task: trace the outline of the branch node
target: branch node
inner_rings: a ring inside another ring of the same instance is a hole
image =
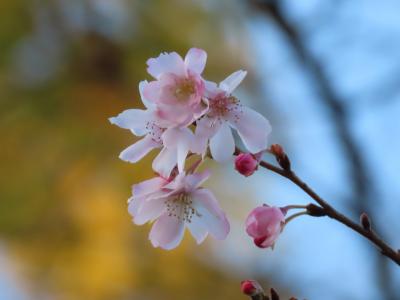
[[[327,215],[325,209],[317,205],[311,203],[306,206],[307,212],[310,216],[319,217],[325,216]]]
[[[371,224],[369,216],[364,212],[360,215],[360,222],[364,230],[365,229],[367,231],[371,231]]]
[[[271,288],[270,290],[271,300],[279,300],[280,298],[278,294],[274,288]]]
[[[282,146],[278,144],[274,144],[270,146],[269,152],[274,155],[278,163],[284,171],[291,172],[291,164],[289,159]]]

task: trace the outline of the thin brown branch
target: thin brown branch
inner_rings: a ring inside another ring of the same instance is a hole
[[[265,161],[261,161],[260,166],[271,171],[280,175],[288,179],[296,185],[306,193],[320,205],[324,210],[327,216],[345,225],[353,230],[363,236],[377,246],[380,251],[383,255],[387,257],[400,266],[400,253],[392,248],[379,236],[372,230],[364,229],[360,224],[356,223],[338,211],[334,208],[303,181],[292,171],[286,171],[269,163]]]

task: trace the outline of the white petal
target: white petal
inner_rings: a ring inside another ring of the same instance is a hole
[[[146,136],[146,137],[140,140],[127,148],[120,153],[119,157],[120,159],[128,162],[135,163],[137,162],[150,152],[152,150],[156,148],[160,147],[160,144],[154,141],[150,136]]]
[[[148,67],[147,69],[148,73],[154,77],[154,78],[159,79],[162,74],[167,73],[173,73],[179,76],[185,76],[185,68],[184,63],[180,55],[175,52],[165,53],[160,54],[157,58],[150,58],[147,62]]]
[[[195,73],[200,74],[202,73],[205,67],[207,58],[207,54],[204,50],[196,48],[191,48],[188,52],[185,58],[185,64],[187,68],[191,71]]]
[[[168,181],[165,179],[161,177],[154,177],[156,178],[149,179],[134,185],[133,185],[132,189],[133,195],[136,198],[145,196],[155,192],[161,189]]]
[[[163,144],[164,142],[165,147],[172,149],[176,149],[178,169],[181,173],[184,169],[184,165],[190,146],[193,142],[194,137],[192,132],[187,128],[170,128],[165,131],[162,136]]]
[[[181,241],[183,237],[184,229],[184,222],[179,220],[175,217],[166,215],[168,214],[164,214],[156,220],[150,232],[149,238],[151,242],[154,247],[160,247],[167,250],[170,250],[178,246]]]
[[[214,196],[209,190],[205,189],[199,189],[191,194],[194,203],[193,205],[196,210],[200,215],[201,223],[207,226],[208,232],[212,235],[217,239],[225,239],[229,232],[230,226],[228,221],[224,213],[221,209],[217,201]]]
[[[176,149],[169,149],[165,147],[164,147],[157,156],[154,160],[152,164],[153,170],[155,171],[162,176],[162,177],[167,178],[170,176],[172,169],[176,166],[177,162],[177,156]]]
[[[165,131],[162,135],[163,144],[167,147],[170,148],[176,148],[178,144],[185,144],[189,145],[192,142],[193,138],[193,134],[190,129],[186,128],[170,128],[166,130]]]
[[[196,173],[187,175],[185,179],[188,190],[194,190],[204,183],[210,176],[211,174],[211,172],[207,170],[204,171],[200,173]]]
[[[214,136],[210,140],[210,148],[213,159],[219,162],[225,162],[232,158],[235,149],[235,145],[231,130],[227,123],[224,122]]]
[[[196,127],[194,141],[191,146],[191,151],[194,153],[200,154],[204,157],[206,153],[208,146],[208,142],[210,138],[214,135],[219,128],[220,123],[216,122],[214,126],[213,127],[214,119],[207,117],[201,119],[196,121]]]
[[[189,151],[189,146],[188,144],[180,143],[179,145],[178,143],[177,154],[177,164],[179,172],[183,172],[184,170],[186,158]]]
[[[139,82],[139,91],[141,98],[142,101],[146,108],[150,109],[154,109],[155,107],[154,103],[153,103],[148,99],[144,96],[144,90],[147,85],[148,85],[148,81],[146,80]]]
[[[267,147],[268,140],[268,136],[271,132],[271,127],[269,121],[263,116],[257,112],[247,107],[242,107],[243,112],[240,117],[237,121],[232,118],[230,121],[231,126],[236,129],[246,148],[252,153],[256,153],[265,150]]]
[[[138,212],[140,208],[145,200],[146,199],[142,198],[130,197],[128,201],[128,212],[133,216],[135,216]]]
[[[245,77],[247,73],[246,71],[240,70],[235,72],[230,75],[220,83],[219,87],[226,92],[226,93],[231,94],[242,81]]]
[[[109,118],[110,122],[122,128],[140,132],[141,133],[137,135],[142,135],[145,133],[145,129],[147,124],[151,119],[151,115],[150,111],[146,110],[134,109],[128,109],[121,113],[116,117]]]
[[[165,198],[155,198],[157,199],[146,200],[148,201],[143,201],[142,204],[134,216],[134,220],[133,220],[136,225],[142,225],[157,218],[165,211],[166,207],[164,201],[165,203]]]
[[[193,216],[190,223],[187,223],[187,226],[190,231],[192,235],[195,239],[197,243],[197,244],[201,244],[204,241],[208,234],[207,226],[204,225],[201,218],[195,215],[193,215]]]

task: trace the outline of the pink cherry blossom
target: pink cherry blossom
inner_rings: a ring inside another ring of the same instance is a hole
[[[241,174],[247,177],[251,175],[257,170],[259,162],[253,154],[249,153],[240,153],[235,159],[235,169]]]
[[[199,187],[209,176],[208,172],[202,173],[188,174],[180,173],[174,178],[170,179],[166,179],[162,177],[157,177],[143,182],[133,186],[133,196],[130,198],[128,210],[133,217],[134,224],[140,225],[154,221],[149,237],[153,246],[169,250],[178,246],[183,238],[185,228],[187,227],[199,245],[203,241],[209,233],[217,239],[225,239],[230,229],[229,223],[225,215],[214,196],[208,189]]]
[[[153,162],[153,169],[162,176],[168,177],[175,166],[178,166],[179,171],[183,171],[186,157],[189,151],[196,153],[200,152],[196,148],[197,143],[191,130],[187,128],[168,128],[164,121],[160,119],[155,111],[155,105],[147,100],[143,94],[143,88],[147,83],[143,80],[139,85],[139,89],[141,93],[141,98],[147,109],[146,110],[136,109],[129,109],[124,111],[117,116],[110,118],[110,122],[122,128],[131,130],[132,133],[137,136],[142,136],[144,137],[121,152],[120,157],[122,160],[135,163],[141,159],[153,149],[162,148],[160,152]]]
[[[284,213],[280,208],[263,205],[252,210],[246,220],[246,230],[247,234],[253,238],[255,245],[261,248],[265,248],[272,247],[279,236],[282,230],[285,223],[285,217]]]
[[[157,80],[146,83],[143,92],[144,96],[157,107],[156,111],[159,118],[163,120],[170,126],[187,126],[202,115],[208,108],[208,103],[203,97],[205,92],[204,81],[201,76],[206,63],[207,55],[204,50],[196,48],[191,48],[183,61],[182,57],[175,52],[161,54],[156,58],[152,58],[147,61],[148,68],[147,72]]]
[[[122,128],[131,130],[132,133],[137,136],[142,136],[144,137],[121,152],[119,157],[123,160],[134,163],[141,159],[152,150],[157,148],[161,148],[163,144],[161,137],[165,129],[157,125],[157,120],[155,115],[151,110],[129,109],[124,111],[117,116],[109,119],[111,123],[116,125]]]
[[[267,149],[267,138],[271,131],[271,127],[267,119],[257,112],[247,107],[241,105],[238,99],[231,94],[247,74],[241,70],[230,75],[217,86],[215,83],[206,81],[206,95],[209,101],[209,108],[204,117],[197,121],[196,135],[203,143],[202,151],[205,153],[209,142],[210,151],[214,159],[219,162],[223,162],[229,160],[233,155],[235,148],[235,144],[231,129],[235,129],[238,133],[246,148],[252,153],[256,153]]]

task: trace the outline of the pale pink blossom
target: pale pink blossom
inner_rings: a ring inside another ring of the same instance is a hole
[[[185,161],[189,152],[195,153],[197,151],[194,147],[196,144],[194,135],[190,129],[186,128],[168,128],[162,133],[161,138],[163,144],[163,148],[154,160],[152,164],[153,170],[159,174],[164,177],[169,177],[171,173],[175,166],[177,166],[179,172],[184,172]]]
[[[246,227],[246,231],[248,235],[252,237],[256,246],[263,248],[273,247],[275,242],[279,236],[282,230],[285,223],[285,216],[284,211],[277,207],[272,207],[265,205],[263,205],[252,210],[247,218],[245,223]]]
[[[199,245],[203,241],[209,233],[217,239],[225,239],[229,231],[229,223],[225,215],[214,196],[208,189],[199,187],[209,176],[208,172],[202,173],[188,174],[180,173],[174,178],[166,179],[162,177],[157,177],[143,182],[133,186],[133,196],[130,198],[128,210],[133,217],[134,224],[140,225],[154,221],[149,237],[153,246],[169,250],[178,246],[183,238],[185,228],[187,227]]]
[[[240,70],[230,75],[218,85],[208,81],[206,83],[206,93],[209,103],[209,108],[205,115],[201,119],[197,121],[196,135],[203,143],[202,152],[205,153],[209,144],[210,150],[213,157],[216,161],[221,162],[229,160],[233,155],[235,148],[235,144],[231,129],[235,129],[238,133],[248,151],[255,153],[265,150],[267,147],[267,138],[271,131],[271,127],[267,119],[257,112],[240,104],[239,100],[231,94],[244,78],[247,75],[245,71]]]
[[[157,116],[170,126],[187,126],[193,122],[202,115],[208,108],[207,100],[203,98],[205,90],[204,81],[201,76],[206,63],[207,55],[204,50],[196,48],[191,48],[183,60],[180,55],[175,52],[161,54],[156,58],[152,58],[147,61],[147,72],[157,80],[146,83],[143,93],[148,100],[156,105]]]
[[[175,166],[177,166],[179,171],[183,171],[186,157],[189,151],[193,152],[198,152],[195,147],[196,143],[194,135],[190,129],[186,128],[168,128],[163,120],[159,118],[155,110],[155,105],[147,100],[143,94],[143,89],[147,82],[142,81],[139,85],[142,100],[147,109],[146,110],[136,109],[129,109],[124,111],[117,116],[109,119],[111,123],[125,129],[129,129],[135,136],[142,136],[144,137],[121,152],[120,159],[133,163],[135,163],[141,159],[153,149],[162,149],[153,162],[153,169],[162,176],[168,177]]]

